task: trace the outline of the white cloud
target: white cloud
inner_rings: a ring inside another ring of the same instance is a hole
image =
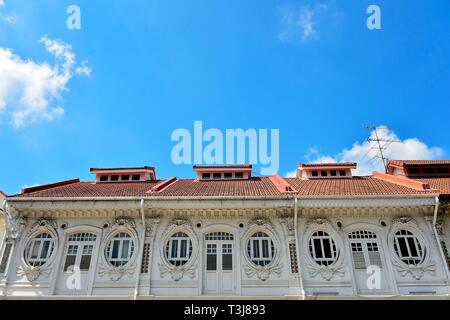
[[[279,10],[282,15],[282,30],[279,35],[279,39],[284,42],[291,40],[296,39],[306,40],[310,38],[318,39],[318,33],[316,29],[316,25],[317,23],[315,19],[317,15],[320,11],[326,10],[328,7],[323,4],[317,4],[314,8],[306,7],[301,8],[298,13],[294,9],[290,8],[280,8]]]
[[[0,7],[3,7],[4,5],[4,0],[0,0]]]
[[[0,15],[1,18],[5,21],[10,24],[16,24],[18,20],[18,19],[17,15],[13,14],[8,14],[10,15]]]
[[[64,115],[64,109],[56,102],[60,102],[62,93],[67,90],[66,86],[75,73],[88,75],[91,71],[84,62],[80,67],[76,63],[76,59],[71,46],[59,40],[53,40],[43,37],[40,41],[45,47],[46,50],[56,58],[53,66],[46,62],[40,63],[29,59],[25,60],[12,52],[12,50],[0,47],[0,114],[5,112],[10,119],[12,124],[15,128],[22,127],[32,122],[43,120],[51,121]]]
[[[374,142],[365,141],[364,143],[355,142],[351,148],[345,148],[339,153],[333,156],[327,155],[321,155],[316,147],[310,148],[305,156],[306,160],[310,162],[324,163],[329,162],[358,162],[358,168],[354,173],[357,175],[370,175],[374,171],[379,171],[384,172],[383,162],[378,156],[380,151],[375,148]],[[444,150],[438,147],[430,147],[417,138],[408,138],[403,140],[399,139],[395,132],[385,126],[381,126],[377,131],[379,139],[393,141],[399,141],[390,143],[386,142],[382,142],[382,147],[386,147],[385,155],[388,159],[413,160],[437,159],[443,156]],[[285,174],[288,176],[295,176],[295,171]],[[371,131],[370,138],[375,138],[375,131]]]

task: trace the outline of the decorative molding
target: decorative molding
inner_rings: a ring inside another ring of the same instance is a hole
[[[179,281],[186,275],[194,279],[196,273],[199,248],[197,236],[193,230],[191,221],[188,218],[178,217],[169,222],[163,235],[160,244],[160,251],[161,263],[159,263],[160,276],[163,278],[170,275],[173,281]],[[172,235],[177,232],[183,232],[188,235],[192,244],[192,250],[190,258],[184,265],[176,266],[170,263],[167,259],[165,248]]]
[[[29,266],[23,266],[19,265],[17,269],[16,274],[18,277],[26,276],[27,280],[31,282],[35,281],[36,280],[42,275],[48,276],[51,272],[52,270],[49,268],[45,268]]]
[[[245,274],[251,279],[254,275],[262,281],[266,281],[269,278],[271,274],[276,274],[278,277],[281,276],[282,266],[279,262],[278,264],[274,265],[262,266],[248,265],[244,266]]]
[[[261,281],[265,281],[270,278],[271,273],[281,277],[282,265],[280,262],[280,253],[282,250],[281,244],[270,220],[264,217],[257,217],[250,220],[247,225],[247,229],[243,237],[243,245],[241,246],[242,254],[244,257],[244,266],[245,274],[249,277],[257,276]],[[269,235],[274,244],[274,252],[272,261],[268,264],[264,266],[257,265],[251,261],[247,251],[247,246],[250,239],[255,232],[263,232]]]
[[[146,226],[145,233],[145,237],[154,237],[156,232],[157,225],[159,224],[160,220],[160,218],[147,218],[146,220],[145,218]]]
[[[295,229],[294,218],[292,217],[284,217],[280,218],[280,223],[283,225],[285,233],[287,237],[295,237]]]
[[[393,263],[397,270],[403,278],[409,274],[416,280],[420,280],[424,274],[428,272],[434,276],[435,275],[435,271],[436,269],[434,261],[430,261],[425,264],[413,265],[408,265],[404,263],[399,264],[401,263],[393,262]]]
[[[136,270],[136,266],[134,264],[128,267],[127,266],[115,267],[110,266],[109,264],[105,266],[104,264],[100,264],[99,267],[99,275],[102,276],[108,276],[111,280],[115,282],[119,280],[125,275],[131,277],[135,271]]]
[[[330,220],[320,217],[316,217],[307,221],[305,225],[305,231],[303,241],[303,249],[305,253],[305,257],[310,276],[315,277],[319,275],[328,282],[336,276],[344,277],[345,273],[344,255],[345,248],[342,240]],[[327,266],[318,264],[311,255],[309,245],[310,238],[314,232],[322,231],[328,233],[335,243],[337,252],[336,253],[336,260],[331,264]]]
[[[16,271],[16,275],[20,277],[25,275],[29,282],[35,281],[42,275],[48,276],[53,270],[52,266],[54,262],[56,256],[59,249],[59,240],[58,235],[56,231],[57,225],[55,221],[50,219],[42,219],[33,223],[30,228],[26,234],[26,241],[24,241],[24,244],[21,249],[21,264],[19,264]],[[43,265],[39,266],[30,266],[25,258],[25,252],[31,241],[37,236],[43,233],[47,233],[51,235],[53,242],[53,249],[51,254],[49,258]],[[20,226],[25,221],[19,218],[18,222]]]
[[[167,275],[169,274],[173,280],[177,282],[182,279],[185,275],[188,275],[192,280],[195,276],[196,270],[197,269],[197,265],[185,266],[186,265],[180,266],[176,266],[162,263],[158,263],[159,267],[161,276],[163,278]]]
[[[6,216],[6,240],[15,240],[20,238],[26,225],[26,218],[21,215],[17,215],[14,217],[10,217]]]
[[[100,249],[101,260],[99,260],[98,271],[99,277],[107,276],[114,282],[118,281],[125,275],[131,277],[135,271],[139,269],[136,265],[136,260],[139,250],[141,244],[137,235],[135,220],[127,217],[119,217],[110,222],[106,222],[103,224],[108,224]],[[129,234],[134,244],[134,251],[127,264],[120,266],[113,266],[107,261],[106,254],[106,249],[109,244],[115,235],[122,232]]]
[[[431,260],[431,248],[430,243],[425,236],[425,234],[421,229],[413,218],[408,216],[404,216],[396,218],[392,221],[391,228],[388,237],[388,245],[390,249],[391,260],[396,269],[403,278],[410,274],[414,279],[419,280],[421,279],[424,273],[429,273],[434,276],[435,274],[435,262]],[[394,240],[395,234],[400,230],[408,230],[417,238],[424,252],[424,256],[421,262],[416,265],[409,265],[402,261],[399,256],[395,253]]]
[[[40,219],[33,224],[27,234],[28,238],[29,237],[34,234],[38,234],[47,232],[52,234],[56,236],[56,232],[57,226],[55,220],[49,219]]]
[[[345,269],[343,264],[335,266],[337,265],[334,264],[329,266],[325,266],[319,265],[316,263],[312,264],[308,262],[308,268],[312,277],[317,277],[315,276],[319,275],[324,279],[328,281],[329,281],[334,277],[337,275],[341,277],[345,276]]]

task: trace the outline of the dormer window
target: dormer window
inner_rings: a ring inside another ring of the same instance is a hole
[[[434,174],[435,172],[434,168],[424,168],[423,171],[425,174]]]
[[[193,167],[196,174],[198,180],[223,180],[244,179],[248,179],[251,177],[252,165],[222,165],[200,166],[195,166]]]
[[[211,174],[209,173],[203,173],[202,175],[202,179],[203,179],[207,180],[211,178]]]
[[[131,168],[91,168],[91,173],[96,174],[96,182],[106,182],[110,183],[117,182],[127,182],[134,181],[132,182],[143,181],[149,181],[156,180],[156,176],[154,167],[135,167]]]
[[[304,179],[337,179],[341,178],[352,177],[352,170],[357,168],[357,163],[344,162],[346,163],[317,163],[303,164],[299,164],[297,168],[297,177]]]
[[[420,174],[421,171],[420,168],[410,168],[409,170],[409,174]]]
[[[438,173],[441,174],[448,174],[449,172],[449,168],[443,167],[445,168],[437,168]]]

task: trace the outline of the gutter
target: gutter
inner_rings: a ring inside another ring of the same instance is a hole
[[[144,250],[144,246],[146,227],[145,216],[144,203],[145,199],[141,199],[140,204],[140,209],[143,228],[141,238],[141,250],[139,260],[137,267],[137,275],[134,293],[134,300],[136,300],[138,295],[140,277],[142,261],[143,259]]]
[[[347,199],[351,200],[356,199],[397,199],[406,198],[413,199],[415,198],[420,199],[429,198],[440,195],[437,193],[418,193],[418,194],[378,195],[374,194],[366,195],[303,195],[299,197],[297,195],[296,197],[307,200],[315,200],[334,199],[338,200]],[[292,195],[288,194],[283,196],[151,196],[145,197],[146,200],[161,200],[165,201],[178,200],[281,200],[292,199]],[[119,200],[127,200],[131,201],[136,200],[142,200],[143,198],[134,196],[128,197],[47,197],[13,197],[8,197],[9,201],[20,202],[33,201],[31,202],[46,201],[79,201],[106,200],[110,201]]]
[[[435,200],[435,206],[432,224],[433,232],[434,235],[440,252],[441,259],[442,259],[444,264],[444,268],[446,272],[447,278],[447,282],[449,285],[450,281],[450,277],[449,266],[445,256],[444,253],[439,236],[436,227],[438,210],[439,206],[439,199],[436,195]]]
[[[298,223],[298,199],[295,195],[294,200],[294,232],[296,248],[297,265],[298,271],[298,283],[302,297],[302,300],[306,299],[305,298],[305,292],[303,286],[303,282],[301,269],[300,264],[299,243],[298,233],[297,229]]]

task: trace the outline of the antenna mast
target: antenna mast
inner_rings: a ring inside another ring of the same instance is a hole
[[[400,140],[385,139],[379,136],[378,131],[383,129],[385,130],[387,129],[382,127],[382,128],[369,125],[364,127],[366,128],[364,129],[370,130],[370,134],[367,140],[370,143],[375,142],[377,146],[370,148],[373,149],[378,149],[378,154],[374,157],[377,157],[381,159],[386,173],[387,171],[387,159],[384,151],[386,151],[389,144],[396,142],[400,142]]]

